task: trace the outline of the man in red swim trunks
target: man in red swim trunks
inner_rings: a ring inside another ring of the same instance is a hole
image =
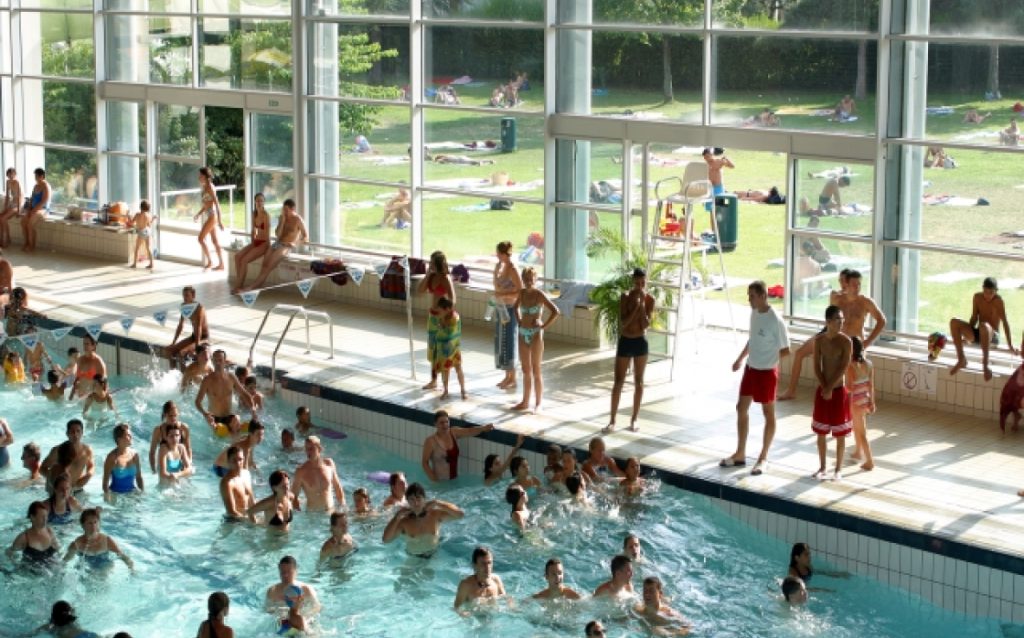
[[[812,428],[816,435],[820,466],[812,478],[827,479],[826,464],[827,435],[831,434],[837,440],[836,463],[833,480],[841,480],[841,471],[846,437],[852,432],[852,424],[849,397],[843,380],[852,357],[852,340],[841,332],[844,319],[842,310],[837,305],[830,305],[825,312],[826,332],[815,340],[814,353],[814,370],[818,385],[814,402]]]
[[[752,309],[748,341],[733,365],[733,371],[739,371],[745,357],[749,356],[740,386],[737,407],[737,422],[738,442],[735,454],[720,461],[720,467],[733,467],[745,465],[745,449],[749,426],[749,409],[752,402],[761,403],[765,424],[762,449],[751,474],[760,476],[765,470],[767,453],[774,436],[776,425],[774,404],[778,377],[778,365],[781,357],[789,355],[789,338],[786,325],[769,304],[766,284],[759,280],[751,283],[747,290],[748,301]]]

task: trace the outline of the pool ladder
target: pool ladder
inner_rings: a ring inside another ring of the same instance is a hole
[[[306,342],[306,349],[305,354],[310,354],[311,350],[310,333],[310,317],[319,318],[325,322],[329,329],[330,351],[329,359],[334,359],[334,346],[333,323],[328,313],[322,311],[308,310],[301,306],[286,304],[276,304],[267,310],[250,348],[248,362],[248,366],[252,369],[254,352],[258,341],[271,314],[277,312],[290,313],[287,322],[278,339],[272,354],[271,378],[271,388],[276,388],[276,358],[279,350],[296,316],[301,314],[305,322]]]

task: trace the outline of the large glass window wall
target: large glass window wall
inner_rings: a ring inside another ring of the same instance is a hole
[[[0,0],[0,160],[25,175],[38,165],[48,169],[58,205],[154,197],[165,224],[192,225],[198,168],[208,162],[221,180],[237,185],[235,216],[243,225],[253,193],[263,191],[272,209],[287,197],[296,198],[317,243],[369,251],[425,254],[442,247],[454,262],[487,263],[498,240],[512,240],[523,258],[555,278],[600,280],[615,261],[580,257],[597,231],[614,230],[642,243],[659,180],[679,175],[704,147],[723,146],[738,166],[724,173],[725,189],[749,193],[777,186],[788,202],[775,208],[744,202],[738,206],[739,246],[725,257],[730,276],[762,276],[785,286],[788,312],[818,320],[824,290],[839,262],[862,269],[866,285],[904,332],[925,332],[942,323],[928,308],[949,312],[946,264],[971,275],[991,274],[1012,283],[1022,262],[1014,213],[1023,107],[1016,102],[1024,83],[1018,60],[1024,47],[1024,22],[1006,3],[963,4],[922,0],[774,3],[736,2],[623,3],[600,0],[578,3],[374,0],[104,0],[97,12],[91,0]],[[231,152],[205,115],[232,108],[244,123]],[[409,216],[388,216],[389,202],[407,197]],[[1009,308],[1018,292],[1004,283]]]

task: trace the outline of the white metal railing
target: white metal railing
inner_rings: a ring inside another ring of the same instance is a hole
[[[273,350],[271,372],[271,387],[274,387],[276,376],[276,357],[285,337],[289,330],[295,317],[301,314],[305,320],[306,344],[305,354],[310,354],[311,350],[310,331],[310,316],[321,318],[325,321],[329,329],[330,354],[328,359],[334,359],[334,348],[333,323],[328,313],[322,311],[308,310],[301,306],[286,304],[276,304],[267,310],[251,345],[247,365],[252,369],[255,348],[265,326],[271,314],[277,311],[285,313],[291,313],[286,324],[281,333]]]
[[[161,214],[171,209],[168,203],[169,197],[176,197],[180,195],[194,195],[202,193],[202,188],[193,188],[167,191],[163,191],[159,194],[161,205],[160,210]],[[234,192],[238,187],[234,184],[226,184],[228,185],[214,186],[214,192],[220,192],[227,191],[229,196],[229,210],[233,212],[234,198]],[[229,216],[227,227],[233,228],[230,223],[230,218]]]

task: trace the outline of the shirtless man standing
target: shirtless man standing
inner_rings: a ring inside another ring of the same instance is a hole
[[[1006,335],[1007,347],[1012,354],[1016,355],[1017,351],[1013,346],[1004,303],[998,292],[997,281],[991,277],[985,277],[982,292],[974,294],[972,302],[972,314],[969,322],[955,317],[950,322],[950,333],[957,351],[958,362],[949,371],[953,376],[967,365],[964,349],[964,343],[978,343],[982,351],[982,363],[985,381],[991,380],[992,373],[989,367],[989,354],[991,346],[999,346],[999,329],[1001,325]]]
[[[180,391],[184,393],[189,387],[201,383],[202,379],[213,371],[213,367],[210,363],[209,344],[203,343],[195,347],[195,360],[182,370],[182,376],[180,386]]]
[[[461,580],[458,586],[454,604],[454,608],[458,611],[461,606],[469,601],[485,599],[494,599],[506,595],[505,589],[501,578],[493,573],[493,554],[487,547],[476,547],[473,552],[472,559],[474,573]]]
[[[616,555],[611,562],[611,569],[612,577],[597,588],[593,595],[594,597],[607,596],[617,597],[624,594],[634,594],[634,589],[632,583],[633,573],[632,560],[624,555]]]
[[[812,477],[821,480],[827,478],[826,465],[827,436],[831,434],[837,441],[836,462],[833,479],[840,480],[846,436],[852,432],[852,423],[849,396],[844,382],[845,373],[850,363],[852,354],[852,340],[840,331],[844,322],[843,311],[837,306],[831,305],[825,310],[826,332],[815,340],[814,355],[814,370],[818,385],[814,401],[812,429],[817,436],[817,445],[820,464],[818,470]]]
[[[198,303],[189,319],[192,330],[191,335],[179,341],[186,319],[183,314],[180,318],[171,345],[164,348],[164,356],[169,359],[172,369],[176,369],[179,363],[183,363],[184,357],[195,350],[200,344],[209,342],[210,336],[204,307]],[[182,291],[183,304],[190,304],[195,302],[196,292],[192,286],[185,286]]]
[[[297,213],[294,199],[287,199],[283,202],[281,215],[276,229],[276,239],[272,244],[268,253],[264,256],[260,272],[256,279],[251,286],[242,290],[260,289],[270,274],[287,255],[292,250],[308,240],[308,233],[302,218]]]
[[[232,446],[227,453],[229,469],[226,475],[221,478],[220,485],[220,492],[226,513],[226,519],[232,522],[242,521],[247,518],[245,512],[255,504],[250,472],[244,468],[245,460],[245,455],[238,447]]]
[[[849,176],[843,175],[844,176],[828,178],[818,198],[818,210],[821,214],[830,215],[832,210],[837,213],[841,210],[842,205],[840,189],[850,185],[851,181]]]
[[[346,499],[335,464],[332,459],[322,455],[323,447],[319,438],[315,436],[306,437],[304,448],[308,460],[296,470],[293,485],[293,491],[297,496],[305,492],[307,511],[335,511],[335,497],[338,503],[337,509],[341,510],[346,508]]]
[[[207,375],[201,382],[194,404],[215,432],[218,424],[225,425],[232,436],[237,435],[241,429],[241,423],[238,415],[232,413],[232,401],[233,391],[238,392],[241,402],[252,408],[251,397],[234,375],[228,372],[226,368],[226,353],[222,350],[217,350],[213,354],[214,371]],[[203,399],[209,397],[209,412],[203,407]]]
[[[609,433],[614,430],[620,397],[628,369],[632,363],[634,374],[634,391],[633,406],[629,430],[636,431],[636,423],[643,396],[644,384],[644,373],[648,358],[648,343],[645,335],[650,323],[655,304],[654,297],[645,291],[647,272],[641,268],[635,268],[633,272],[633,288],[620,296],[620,334],[616,353],[609,425],[604,428],[602,432]]]
[[[88,334],[83,337],[83,347],[84,353],[78,356],[75,372],[75,378],[69,394],[69,399],[76,397],[80,398],[92,393],[95,385],[95,378],[100,377],[106,378],[107,372],[104,361],[96,352],[97,342]]]
[[[403,534],[406,538],[406,550],[409,554],[429,559],[436,551],[440,543],[440,526],[443,521],[463,519],[464,512],[453,504],[438,500],[427,501],[424,488],[418,483],[414,483],[407,488],[406,495],[408,506],[398,510],[387,525],[383,533],[382,542],[388,544]]]
[[[239,440],[236,444],[221,452],[216,459],[213,466],[213,473],[222,478],[228,473],[230,464],[229,457],[229,451],[236,448],[242,451],[246,460],[245,468],[249,470],[257,469],[254,458],[256,446],[263,441],[265,433],[265,427],[260,421],[253,419],[250,423],[247,435]]]
[[[93,475],[95,470],[94,465],[93,452],[90,446],[82,443],[84,429],[82,421],[78,419],[71,419],[66,426],[67,441],[51,449],[40,467],[40,473],[48,478],[47,482],[49,486],[52,470],[61,465],[60,452],[62,447],[69,448],[73,453],[70,459],[62,459],[70,462],[59,471],[66,471],[71,479],[73,491],[82,491]]]

